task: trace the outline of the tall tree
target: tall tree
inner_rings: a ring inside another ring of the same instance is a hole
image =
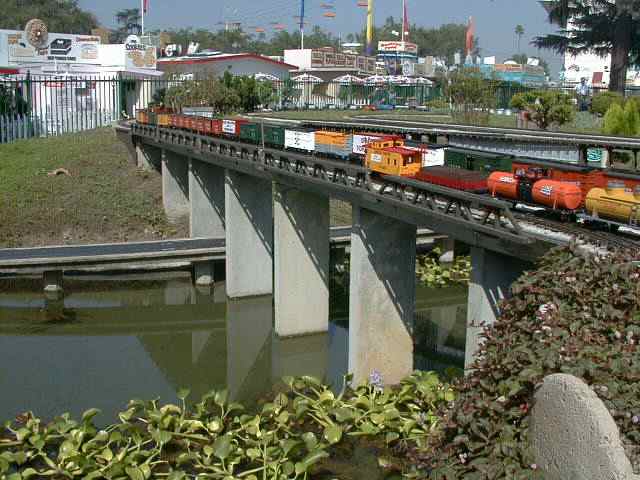
[[[515,26],[515,34],[517,38],[517,50],[519,54],[520,52],[521,40],[525,33],[525,29],[524,29],[523,25],[519,24]]]
[[[61,33],[84,34],[89,34],[93,28],[98,27],[98,21],[93,14],[83,10],[78,5],[77,0],[0,0],[0,29],[10,29],[21,30],[31,18],[39,18],[46,22],[49,31]]]
[[[550,21],[559,25],[560,29],[558,33],[535,38],[533,44],[541,48],[550,49],[562,54],[566,52],[577,54],[590,51],[603,56],[611,54],[610,79],[609,89],[624,94],[629,65],[638,64],[640,60],[640,0],[556,0],[548,6]]]

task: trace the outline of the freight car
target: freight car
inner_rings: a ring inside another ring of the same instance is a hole
[[[509,172],[493,172],[487,180],[489,192],[492,196],[510,200],[528,205],[546,207],[563,215],[573,215],[583,202],[583,195],[579,186],[574,183],[558,181],[547,178],[541,169],[518,170],[515,175]]]

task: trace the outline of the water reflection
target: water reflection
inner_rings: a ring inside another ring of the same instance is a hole
[[[67,289],[70,293],[63,299],[45,299],[36,287],[17,286],[8,289],[6,280],[0,280],[0,405],[0,419],[11,418],[27,409],[49,419],[65,410],[77,415],[87,408],[96,407],[103,411],[102,422],[110,422],[131,398],[159,398],[166,402],[175,402],[177,389],[189,387],[194,399],[214,388],[227,388],[236,401],[250,402],[265,394],[284,375],[313,375],[340,389],[347,366],[348,340],[347,297],[342,289],[332,284],[332,310],[334,317],[327,334],[287,339],[274,337],[272,296],[228,302],[223,284],[216,284],[213,289],[196,290],[187,276],[160,281],[112,282],[84,281]],[[416,368],[443,370],[451,365],[462,366],[464,355],[464,331],[466,312],[466,290],[418,291],[416,310]]]

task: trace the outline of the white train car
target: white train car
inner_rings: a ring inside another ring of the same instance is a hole
[[[284,142],[285,149],[291,149],[309,152],[315,151],[315,131],[309,130],[295,130],[285,129],[285,144]]]

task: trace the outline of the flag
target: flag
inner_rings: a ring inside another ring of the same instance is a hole
[[[473,18],[474,17],[470,17],[467,29],[466,36],[466,54],[469,55],[472,53],[474,45],[475,28],[475,24]]]
[[[406,2],[405,2],[403,6],[403,27],[402,25],[403,31],[403,37],[408,37],[410,29],[409,19],[408,18]]]
[[[143,0],[143,12],[146,13],[148,12],[149,6],[149,0]]]

